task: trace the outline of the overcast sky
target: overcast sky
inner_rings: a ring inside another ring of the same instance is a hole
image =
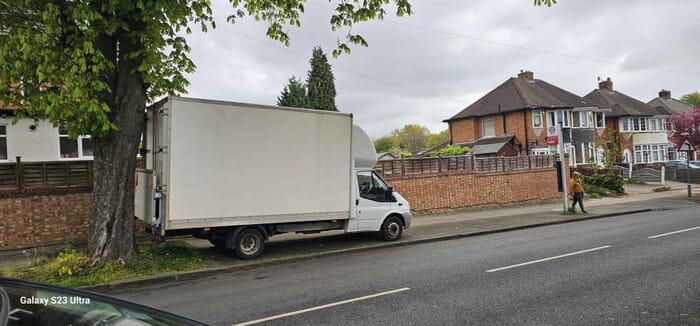
[[[405,124],[418,122],[435,133],[448,127],[441,121],[452,116],[522,69],[533,71],[536,77],[583,96],[597,86],[597,77],[612,77],[616,89],[646,102],[656,96],[660,88],[670,89],[674,97],[700,90],[700,20],[696,16],[700,9],[700,1],[682,0],[578,0],[561,0],[554,7],[533,7],[533,0],[471,0],[467,1],[413,0],[414,15],[401,18],[393,17],[394,8],[389,8],[390,15],[383,21],[362,23],[352,28],[369,42],[369,48],[354,47],[351,54],[334,59],[330,54],[342,32],[331,32],[328,23],[335,1],[313,0],[307,2],[301,28],[290,27],[291,47],[286,47],[265,37],[265,23],[246,18],[233,25],[226,23],[225,16],[231,12],[228,1],[213,0],[213,7],[217,20],[217,28],[205,34],[196,32],[188,37],[198,72],[188,77],[191,83],[186,96],[273,105],[290,75],[306,78],[312,48],[319,44],[328,54],[336,78],[337,104],[339,111],[353,113],[356,121],[373,137],[379,137]]]

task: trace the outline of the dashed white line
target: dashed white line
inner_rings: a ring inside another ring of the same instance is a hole
[[[612,247],[610,246],[603,246],[579,251],[560,255],[541,259],[526,262],[518,264],[497,268],[485,271],[488,273],[494,272],[501,271],[513,268],[520,267],[537,263],[553,260],[575,255],[586,253],[604,249]]]
[[[670,235],[693,230],[700,229],[700,226],[696,226],[698,227],[694,227],[680,230],[666,233],[650,236],[647,238],[652,239]]]
[[[256,324],[287,317],[332,307],[353,302],[370,299],[378,297],[397,293],[410,290],[410,288],[401,288],[393,290],[369,295],[351,299],[336,302],[332,303],[309,308],[291,312],[277,315],[260,319],[250,321],[242,323],[235,324],[232,326],[243,326]]]

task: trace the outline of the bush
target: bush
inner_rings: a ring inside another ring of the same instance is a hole
[[[459,156],[464,155],[470,152],[472,150],[468,147],[464,147],[457,145],[449,145],[437,151],[429,153],[432,156],[441,156],[439,157],[448,156]]]
[[[593,171],[590,175],[583,175],[581,176],[586,193],[593,197],[592,195],[607,196],[613,196],[625,194],[624,185],[624,179],[613,170],[609,169],[598,169]]]

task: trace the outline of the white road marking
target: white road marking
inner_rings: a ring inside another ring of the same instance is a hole
[[[232,325],[234,326],[243,326],[256,324],[287,317],[323,309],[354,302],[378,297],[401,292],[410,290],[410,288],[402,288],[393,290],[374,294],[351,299],[345,300],[323,305],[291,312],[277,315],[260,319],[237,324]]]
[[[543,262],[557,259],[570,256],[586,253],[604,249],[612,247],[610,246],[603,246],[579,251],[565,254],[536,260],[522,263],[503,267],[498,268],[485,271],[488,273],[500,271],[509,269],[528,265]]]
[[[650,239],[661,237],[678,233],[689,231],[693,230],[700,229],[700,226],[696,226],[698,227],[694,227],[676,231],[660,234],[647,237]]]

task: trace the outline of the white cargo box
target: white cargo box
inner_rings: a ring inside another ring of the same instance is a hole
[[[352,115],[335,112],[277,107],[177,97],[168,97],[149,107],[144,144],[150,151],[144,155],[146,169],[138,169],[135,210],[138,218],[155,227],[164,225],[166,230],[209,227],[310,221],[350,218],[352,201],[352,140],[353,126]],[[164,221],[156,221],[155,216],[160,208]],[[159,205],[152,197],[163,196]]]

